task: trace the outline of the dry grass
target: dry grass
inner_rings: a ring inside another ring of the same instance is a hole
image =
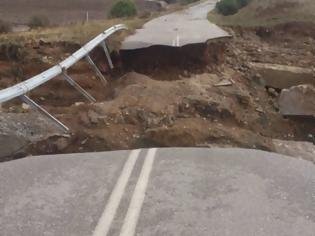
[[[315,18],[315,0],[254,0],[246,7],[245,7],[236,14],[231,16],[223,16],[219,14],[215,11],[209,12],[209,20],[214,23],[221,25],[232,26],[271,26],[273,25],[291,22],[314,22]]]
[[[112,26],[118,24],[125,24],[128,26],[129,30],[119,34],[114,37],[117,41],[121,42],[122,38],[134,32],[136,28],[141,28],[143,24],[152,19],[161,15],[168,14],[172,12],[181,10],[186,8],[178,4],[174,4],[166,11],[162,12],[158,12],[152,13],[150,17],[146,18],[137,17],[118,19],[110,19],[89,21],[89,23],[84,23],[70,24],[62,26],[55,27],[51,27],[40,29],[36,29],[26,32],[22,32],[18,33],[14,32],[5,34],[0,34],[0,44],[5,43],[13,43],[22,44],[28,42],[43,40],[51,42],[55,42],[64,41],[77,43],[82,45],[90,40],[103,31]],[[196,4],[196,3],[186,6],[187,7]]]
[[[141,27],[144,22],[144,19],[134,18],[128,19],[116,19],[108,20],[92,21],[86,24],[76,24],[58,27],[54,27],[42,29],[32,30],[28,32],[15,33],[11,33],[0,35],[0,43],[16,43],[21,44],[34,41],[43,40],[51,42],[63,41],[74,42],[82,45],[103,31],[110,27],[114,25],[123,23],[129,27],[129,31],[124,33],[120,34],[120,37],[124,37],[125,35],[130,33],[137,28]]]

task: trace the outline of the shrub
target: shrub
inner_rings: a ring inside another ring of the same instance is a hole
[[[240,6],[243,7],[249,4],[250,0],[238,0]]]
[[[34,28],[45,27],[49,26],[50,23],[48,18],[46,16],[40,15],[34,15],[36,16],[32,16],[29,21],[28,25],[30,28]]]
[[[247,5],[252,0],[221,0],[216,4],[216,8],[219,12],[220,13],[226,16],[227,15],[232,15],[238,12],[239,9]]]
[[[7,60],[18,61],[22,61],[26,58],[28,53],[27,52],[25,48],[20,44],[12,42],[6,42],[8,43],[4,43],[0,44],[0,59]]]
[[[24,73],[22,67],[18,64],[13,64],[10,68],[10,72],[11,74],[14,78],[17,83],[22,81],[24,77]]]
[[[121,0],[114,4],[110,12],[110,16],[114,18],[118,18],[135,16],[137,13],[136,7],[134,2],[130,0]]]
[[[0,21],[0,33],[7,33],[11,31],[11,25],[8,23],[1,20]]]

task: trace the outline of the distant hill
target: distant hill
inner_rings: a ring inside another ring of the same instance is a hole
[[[234,15],[224,17],[214,13],[209,15],[210,20],[218,23],[224,25],[271,25],[283,23],[294,22],[299,22],[303,21],[314,22],[315,18],[315,0],[253,0],[250,4],[242,9]]]
[[[34,15],[44,15],[48,17],[52,23],[67,23],[83,21],[85,19],[86,13],[88,10],[90,19],[105,19],[113,3],[118,0],[0,0],[0,19],[15,23],[24,23],[28,22],[29,18]]]
[[[0,18],[7,21],[15,23],[24,23],[28,22],[29,18],[34,15],[43,15],[47,16],[52,23],[67,23],[72,22],[83,21],[85,18],[86,11],[89,11],[89,14],[92,20],[93,19],[105,18],[106,14],[106,7],[108,7],[112,4],[111,0],[44,0],[0,0]]]

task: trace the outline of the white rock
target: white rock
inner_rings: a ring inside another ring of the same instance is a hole
[[[29,111],[31,109],[30,105],[26,104],[27,103],[22,103],[22,109],[25,111]]]
[[[283,89],[280,95],[279,101],[279,105],[280,113],[287,116],[311,116],[315,117],[315,87],[311,85],[298,85],[300,86],[295,86],[289,89]]]

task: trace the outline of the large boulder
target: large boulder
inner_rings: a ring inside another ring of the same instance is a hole
[[[251,63],[251,67],[258,73],[262,76],[262,78],[265,82],[266,86],[281,89],[289,88],[293,86],[304,84],[311,84],[315,85],[315,80],[313,72],[311,69],[298,67],[289,66],[273,64],[259,63]]]
[[[26,148],[29,143],[28,142],[24,137],[13,135],[15,134],[6,134],[0,133],[0,162],[2,161],[6,161],[21,157],[25,155],[26,153],[24,149]]]
[[[283,89],[280,96],[279,101],[279,103],[280,113],[286,116],[311,116],[315,117],[315,87],[311,85],[298,85],[300,86],[296,86],[289,88],[291,89]]]
[[[63,135],[63,133],[50,121],[41,116],[40,114],[35,112],[25,113],[8,113],[0,112],[0,162],[14,159],[22,157],[27,155],[29,146],[40,141],[56,135]]]

